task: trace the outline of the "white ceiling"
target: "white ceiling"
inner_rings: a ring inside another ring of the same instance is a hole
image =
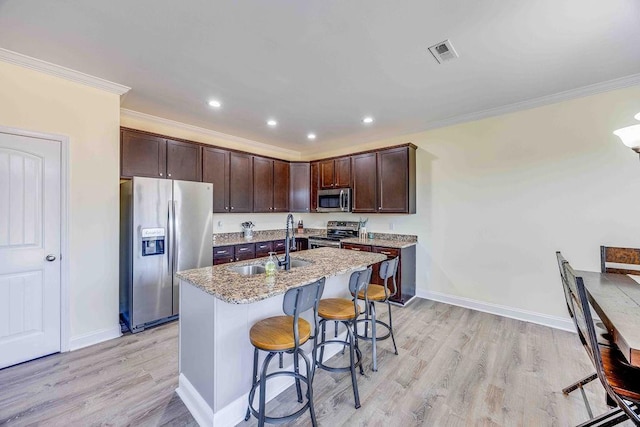
[[[74,1],[0,0],[0,47],[132,87],[121,104],[125,108],[303,152],[349,145],[422,130],[448,119],[640,73],[640,0],[549,0],[527,1],[487,0],[425,0],[403,1],[375,0],[265,0],[207,1],[146,0]],[[459,60],[438,65],[426,48],[449,38],[460,55]],[[213,97],[224,103],[220,110],[212,110],[206,102]],[[360,120],[367,114],[376,118],[372,125],[364,126]],[[264,121],[272,117],[278,120],[277,128],[269,128]],[[311,130],[319,136],[313,143],[305,138]]]

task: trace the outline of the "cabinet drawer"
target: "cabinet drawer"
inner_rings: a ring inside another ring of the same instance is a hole
[[[240,261],[247,260],[255,258],[255,244],[249,243],[250,244],[235,245],[235,255],[236,261]]]
[[[371,252],[373,248],[369,245],[365,245],[352,243],[342,243],[342,249],[345,249],[357,251]]]
[[[268,256],[270,251],[271,253],[272,251],[272,242],[261,242],[255,244],[255,249],[256,257]]]
[[[217,265],[226,263],[230,263],[235,261],[235,259],[234,257],[226,256],[221,256],[223,257],[214,258],[213,261],[213,265]]]
[[[213,248],[213,256],[214,260],[218,258],[225,258],[229,257],[234,258],[235,254],[233,246],[220,246],[222,247],[217,247]]]
[[[286,250],[285,245],[285,240],[276,240],[272,242],[273,247],[273,251],[279,254],[285,253]]]
[[[400,249],[394,248],[390,248],[374,246],[371,250],[375,253],[385,254],[388,258],[394,258],[399,256],[400,254]]]

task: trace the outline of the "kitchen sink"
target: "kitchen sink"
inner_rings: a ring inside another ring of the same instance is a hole
[[[237,266],[229,267],[229,270],[245,276],[264,274],[266,270],[263,264],[249,264],[251,265]],[[313,262],[299,259],[291,259],[291,269],[295,268],[307,266],[312,264]],[[277,268],[280,270],[284,270],[284,265]]]
[[[251,275],[264,274],[266,270],[263,265],[259,265],[253,264],[255,265],[250,265],[230,267],[229,270],[230,270],[245,276]]]

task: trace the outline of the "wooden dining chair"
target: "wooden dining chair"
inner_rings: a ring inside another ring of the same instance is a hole
[[[605,425],[610,426],[618,424],[628,419],[632,421],[636,426],[640,426],[640,368],[629,366],[616,346],[599,345],[597,335],[585,287],[582,278],[577,276],[569,264],[565,261],[564,266],[565,275],[571,290],[572,303],[574,308],[574,319],[577,329],[588,355],[596,370],[597,377],[603,386],[608,396],[618,407],[598,416],[593,417],[590,410],[588,411],[591,419],[581,424],[580,427]]]
[[[640,275],[640,249],[632,248],[610,247],[602,246],[600,247],[601,257],[601,272],[604,273],[631,274],[636,275]]]

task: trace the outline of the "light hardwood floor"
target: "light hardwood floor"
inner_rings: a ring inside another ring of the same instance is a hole
[[[575,334],[430,301],[418,300],[403,308],[393,307],[400,356],[393,355],[389,340],[379,343],[379,372],[370,372],[370,344],[361,344],[367,363],[364,376],[358,376],[362,408],[354,409],[349,375],[318,371],[314,384],[316,408],[319,424],[323,426],[355,425],[380,426],[565,426],[578,424],[588,418],[578,391],[567,397],[561,393],[561,388],[594,371]],[[54,355],[16,366],[0,370],[0,425],[91,425],[177,426],[197,425],[174,391],[177,386],[177,322],[73,352]],[[585,387],[595,413],[606,411],[603,388],[596,381]],[[295,392],[291,388],[268,405],[278,411],[291,410]],[[293,425],[305,426],[310,424],[308,415],[303,415]],[[255,419],[239,425],[256,425]]]

